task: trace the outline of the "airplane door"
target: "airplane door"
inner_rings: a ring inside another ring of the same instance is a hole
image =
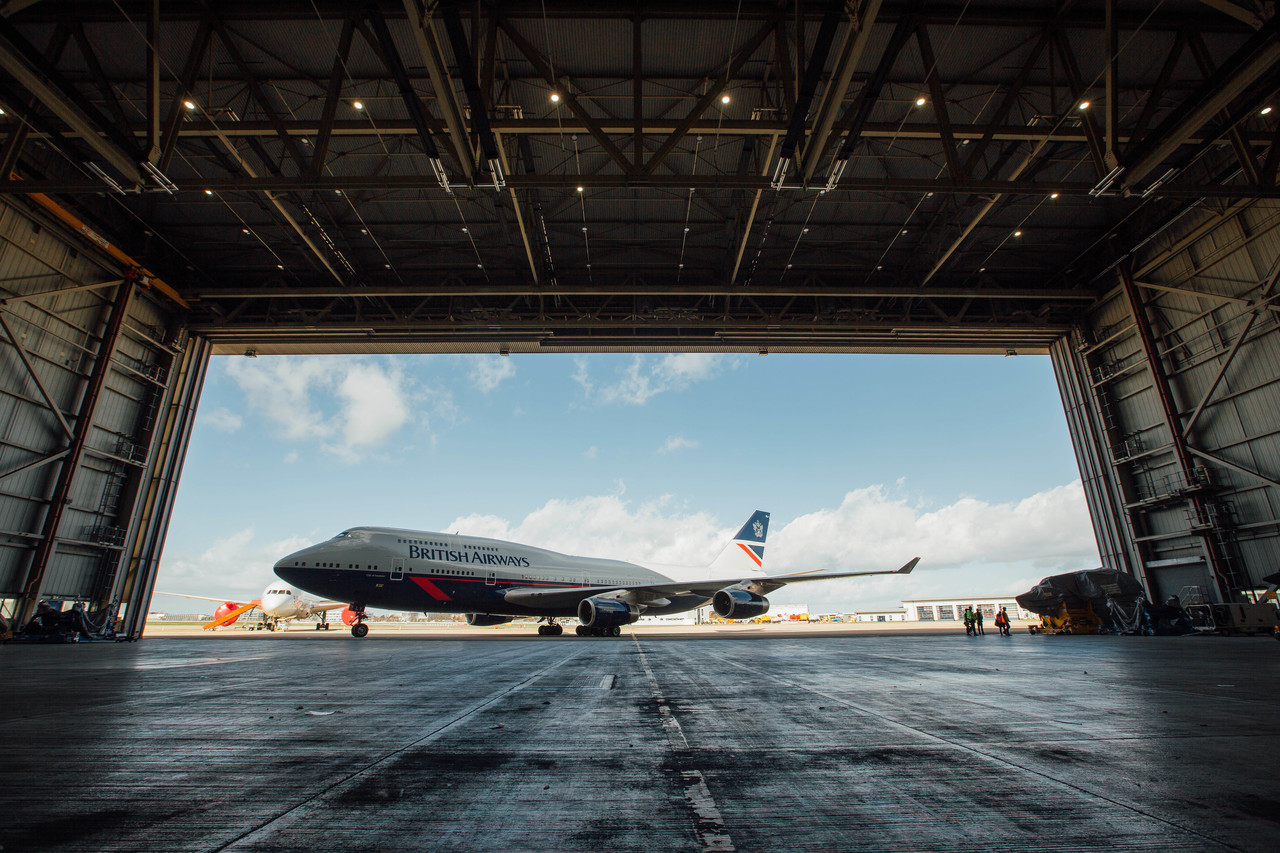
[[[496,572],[490,571],[486,578],[485,584],[489,586],[495,585],[496,581]]]
[[[404,558],[394,558],[390,579],[396,581],[403,579],[404,567]]]

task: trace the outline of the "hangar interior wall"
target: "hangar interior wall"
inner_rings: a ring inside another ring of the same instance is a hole
[[[129,582],[139,567],[157,560],[209,348],[186,335],[181,310],[129,269],[32,204],[14,202],[0,205],[0,592],[8,615],[23,619],[40,599],[79,601],[111,606],[123,613],[146,604],[138,585]]]
[[[1179,594],[1185,586],[1205,586],[1213,599],[1233,599],[1280,568],[1280,293],[1280,204],[1275,199],[1213,205],[1202,202],[1188,206],[1109,274],[1115,285],[1089,309],[1078,332],[1053,346],[1052,355],[1103,561],[1109,567],[1130,571],[1144,581],[1153,600]]]

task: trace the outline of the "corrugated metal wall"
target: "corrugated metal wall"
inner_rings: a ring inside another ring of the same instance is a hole
[[[1178,594],[1185,585],[1207,586],[1212,597],[1227,596],[1280,569],[1280,318],[1280,203],[1264,200],[1216,208],[1202,204],[1177,217],[1112,274],[1116,286],[1091,308],[1077,340],[1063,339],[1053,349],[1054,362],[1104,561],[1114,568],[1136,569],[1155,598]],[[1159,367],[1165,374],[1173,411],[1167,414],[1159,392]],[[1123,284],[1127,275],[1143,308],[1136,318]],[[1138,322],[1148,323],[1156,351],[1147,353]],[[1186,464],[1179,458],[1178,443],[1185,447]]]
[[[10,599],[10,612],[39,598],[72,600],[119,606],[128,585],[122,580],[131,561],[155,565],[164,536],[149,532],[145,546],[155,554],[135,553],[143,509],[171,503],[186,441],[174,448],[171,439],[189,429],[207,357],[207,346],[186,339],[182,309],[163,296],[133,282],[132,273],[42,211],[18,202],[0,204],[0,597]],[[185,395],[176,423],[172,407],[175,390]],[[39,544],[51,536],[53,547],[45,557]],[[54,511],[54,496],[65,493],[58,512]],[[158,459],[152,449],[164,447]]]

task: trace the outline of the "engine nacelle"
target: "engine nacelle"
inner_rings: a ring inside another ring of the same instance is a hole
[[[765,597],[750,591],[738,588],[726,588],[715,593],[712,600],[714,610],[721,618],[730,619],[747,619],[762,615],[769,611],[769,602]]]
[[[618,627],[636,622],[640,618],[641,612],[639,607],[614,599],[595,597],[583,599],[578,606],[578,620],[588,628],[603,628]]]
[[[223,626],[234,624],[239,619],[238,615],[230,620],[223,622],[226,616],[241,606],[237,602],[227,601],[215,608],[213,616],[213,620]]]
[[[467,624],[474,626],[493,626],[506,623],[513,621],[514,617],[493,614],[469,613],[465,615]]]

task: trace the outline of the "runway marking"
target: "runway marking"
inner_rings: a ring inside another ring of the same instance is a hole
[[[938,735],[875,711],[844,698],[774,673],[770,676],[775,682],[786,684],[845,706],[877,719],[888,725],[938,743],[945,744],[983,759],[1022,771],[1063,787],[1089,798],[1094,798],[1133,812],[1156,822],[1228,849],[1245,853],[1245,849],[1192,828],[1184,826],[1144,810],[1136,806],[1057,778],[1045,771],[1022,765],[1011,759],[985,752],[978,748],[950,738]],[[719,655],[712,654],[707,656],[715,658],[731,666],[751,672],[759,671],[735,660]]]
[[[736,849],[701,770],[681,770],[681,778],[685,786],[685,798],[697,819],[697,836],[702,850],[711,853],[733,853]],[[633,632],[632,636],[652,694],[656,700],[660,721],[672,747],[678,753],[689,753],[690,746],[679,722],[672,713],[637,637]]]
[[[293,816],[306,806],[369,774],[381,765],[411,749],[437,740],[477,714],[510,695],[523,689],[532,682],[584,654],[587,648],[583,646],[567,656],[529,675],[523,680],[498,690],[486,697],[471,704],[447,721],[439,724],[421,736],[385,753],[364,766],[321,788],[278,814],[259,823],[254,827],[223,843],[209,849],[209,853],[218,853],[240,843],[267,840],[276,829],[275,825]]]

